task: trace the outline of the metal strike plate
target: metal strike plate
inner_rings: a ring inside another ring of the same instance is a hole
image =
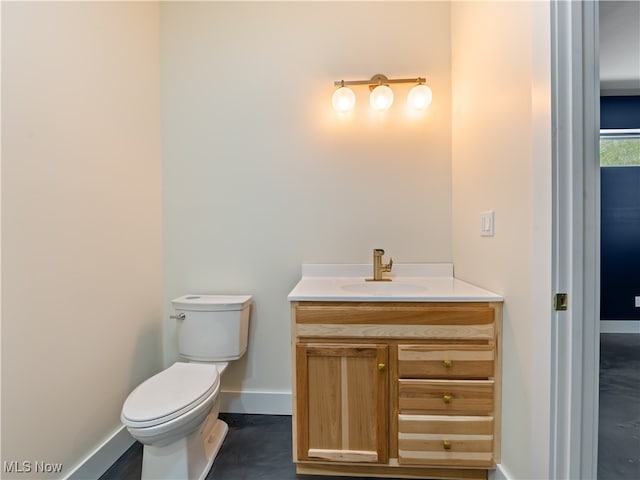
[[[559,311],[566,311],[568,308],[568,294],[564,293],[556,293],[553,298],[553,302],[554,310]]]

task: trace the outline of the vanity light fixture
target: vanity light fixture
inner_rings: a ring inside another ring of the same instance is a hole
[[[349,88],[344,86],[344,82],[340,82],[340,87],[334,93],[332,97],[332,103],[335,110],[341,113],[347,112],[351,110],[355,104],[355,95],[353,91]]]
[[[411,89],[408,95],[407,100],[410,107],[416,110],[426,110],[432,102],[432,91],[428,86],[421,82],[420,82]]]
[[[335,110],[342,113],[352,110],[355,104],[355,93],[347,86],[354,85],[368,85],[370,90],[370,104],[373,109],[380,111],[384,111],[390,108],[394,100],[394,95],[393,91],[389,86],[390,84],[405,83],[416,83],[409,93],[407,100],[409,106],[417,110],[426,110],[432,101],[432,91],[425,83],[425,78],[420,77],[414,78],[394,79],[390,79],[381,74],[377,74],[368,80],[346,80],[335,81],[333,85],[340,87],[334,91],[332,98],[332,103]]]
[[[379,111],[384,111],[389,109],[393,103],[394,99],[394,95],[392,90],[389,86],[384,84],[376,85],[371,91],[370,96],[370,104],[373,109]]]

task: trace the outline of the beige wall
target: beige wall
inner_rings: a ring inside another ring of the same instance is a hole
[[[371,248],[382,247],[398,262],[451,261],[451,129],[449,4],[445,2],[379,2],[215,3],[163,3],[160,7],[161,30],[162,126],[165,264],[164,271],[165,319],[171,313],[170,299],[189,292],[249,293],[256,297],[246,358],[232,364],[223,379],[223,389],[263,392],[289,392],[291,380],[288,293],[299,279],[301,263],[371,263]],[[408,115],[404,103],[410,85],[395,86],[396,102],[386,115],[371,115],[366,87],[354,88],[358,100],[352,116],[342,117],[331,108],[334,79],[368,79],[377,72],[392,77],[426,76],[435,97],[426,115]],[[167,364],[176,358],[174,321],[165,320]]]
[[[549,418],[550,286],[551,164],[549,6],[542,2],[454,2],[452,6],[453,148],[453,256],[456,276],[502,294],[505,298],[503,352],[503,418],[502,465],[515,478],[547,478]],[[495,210],[495,237],[480,237],[480,212]]]
[[[161,368],[161,206],[159,102],[158,7],[152,3],[2,3],[2,30],[2,461],[40,461],[64,463],[64,476],[95,447],[120,426],[119,415],[123,400],[135,385]],[[48,478],[44,473],[14,474],[14,478]],[[1,478],[12,478],[4,471]]]

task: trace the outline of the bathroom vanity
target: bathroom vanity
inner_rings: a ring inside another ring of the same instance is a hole
[[[304,265],[302,279],[290,294],[292,322],[293,382],[293,457],[299,474],[309,474],[417,478],[468,479],[485,478],[500,460],[501,338],[502,297],[453,278],[449,265],[394,266],[395,274],[390,282],[365,282],[364,266],[322,266]]]

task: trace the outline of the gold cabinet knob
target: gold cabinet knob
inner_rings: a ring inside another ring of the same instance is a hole
[[[386,368],[386,364],[382,363],[380,363],[377,365],[378,371],[383,372]]]
[[[452,395],[450,394],[447,394],[443,395],[443,402],[446,404],[450,404],[452,400]]]
[[[452,368],[453,362],[452,364],[452,360],[443,360],[443,364],[446,369]]]
[[[451,442],[448,440],[443,440],[443,449],[448,450],[452,449],[451,448]]]

